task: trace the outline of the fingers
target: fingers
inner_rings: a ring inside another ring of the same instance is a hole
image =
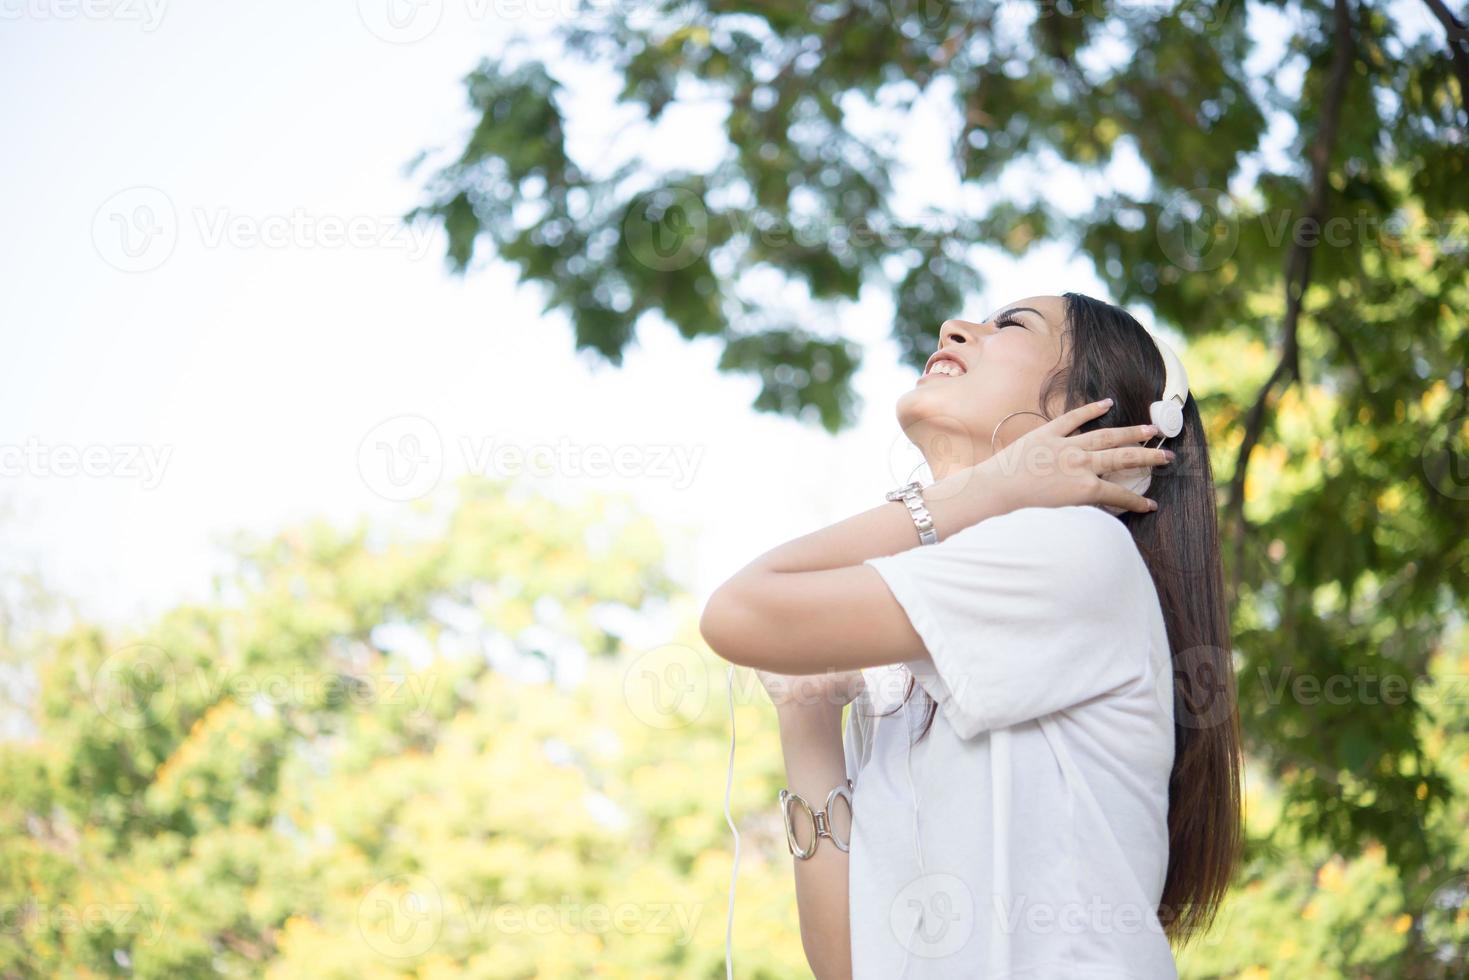
[[[1059,435],[1068,435],[1080,426],[1091,420],[1099,417],[1111,408],[1113,401],[1110,397],[1100,401],[1087,404],[1062,414],[1047,424]]]
[[[1157,510],[1157,502],[1132,492],[1117,484],[1107,480],[1101,480],[1098,503],[1117,507],[1127,511],[1145,513]]]
[[[1161,449],[1153,449],[1136,446],[1108,449],[1093,453],[1091,459],[1093,471],[1099,475],[1126,469],[1139,468],[1147,468],[1166,465],[1176,457],[1172,451]]]
[[[1151,424],[1100,428],[1071,437],[1080,446],[1088,450],[1095,451],[1124,446],[1135,445],[1159,435],[1157,427]]]

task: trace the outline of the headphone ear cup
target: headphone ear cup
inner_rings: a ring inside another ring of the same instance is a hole
[[[1144,496],[1150,486],[1152,469],[1148,467],[1140,467],[1115,471],[1102,477],[1119,485],[1131,492]],[[1103,508],[1115,516],[1121,514],[1125,509],[1107,503]]]
[[[1156,426],[1161,434],[1169,438],[1176,437],[1183,429],[1183,412],[1182,407],[1176,400],[1168,399],[1154,402],[1150,405],[1149,413],[1152,424]]]

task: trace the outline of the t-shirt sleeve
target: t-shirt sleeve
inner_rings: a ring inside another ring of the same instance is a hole
[[[930,654],[906,663],[962,739],[1054,713],[1145,680],[1149,669],[1149,617],[1158,615],[1156,593],[1129,531],[1114,517],[1094,507],[1024,508],[977,523],[940,542],[865,561],[881,575]]]

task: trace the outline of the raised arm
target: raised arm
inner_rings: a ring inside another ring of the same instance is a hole
[[[700,631],[714,652],[732,663],[785,674],[798,675],[876,666],[923,656],[927,652],[901,607],[865,560],[918,546],[917,533],[904,504],[887,502],[786,543],[756,558],[713,592],[701,617]],[[1163,451],[1137,447],[1151,426],[1100,429],[1072,436],[1073,429],[1106,411],[1106,401],[1069,411],[1017,441],[999,456],[956,472],[930,485],[923,494],[941,541],[982,520],[1020,507],[1107,503],[1137,511],[1150,510],[1151,502],[1101,477],[1102,473],[1163,461]]]

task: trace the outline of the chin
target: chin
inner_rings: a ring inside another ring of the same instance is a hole
[[[914,425],[921,424],[930,419],[942,417],[945,413],[942,400],[931,397],[934,392],[920,388],[913,388],[902,393],[896,401],[895,413],[900,426],[905,430]]]
[[[964,418],[956,399],[947,396],[935,386],[911,389],[898,397],[896,404],[896,414],[899,425],[910,438],[941,433],[969,441],[973,440],[976,427]]]

